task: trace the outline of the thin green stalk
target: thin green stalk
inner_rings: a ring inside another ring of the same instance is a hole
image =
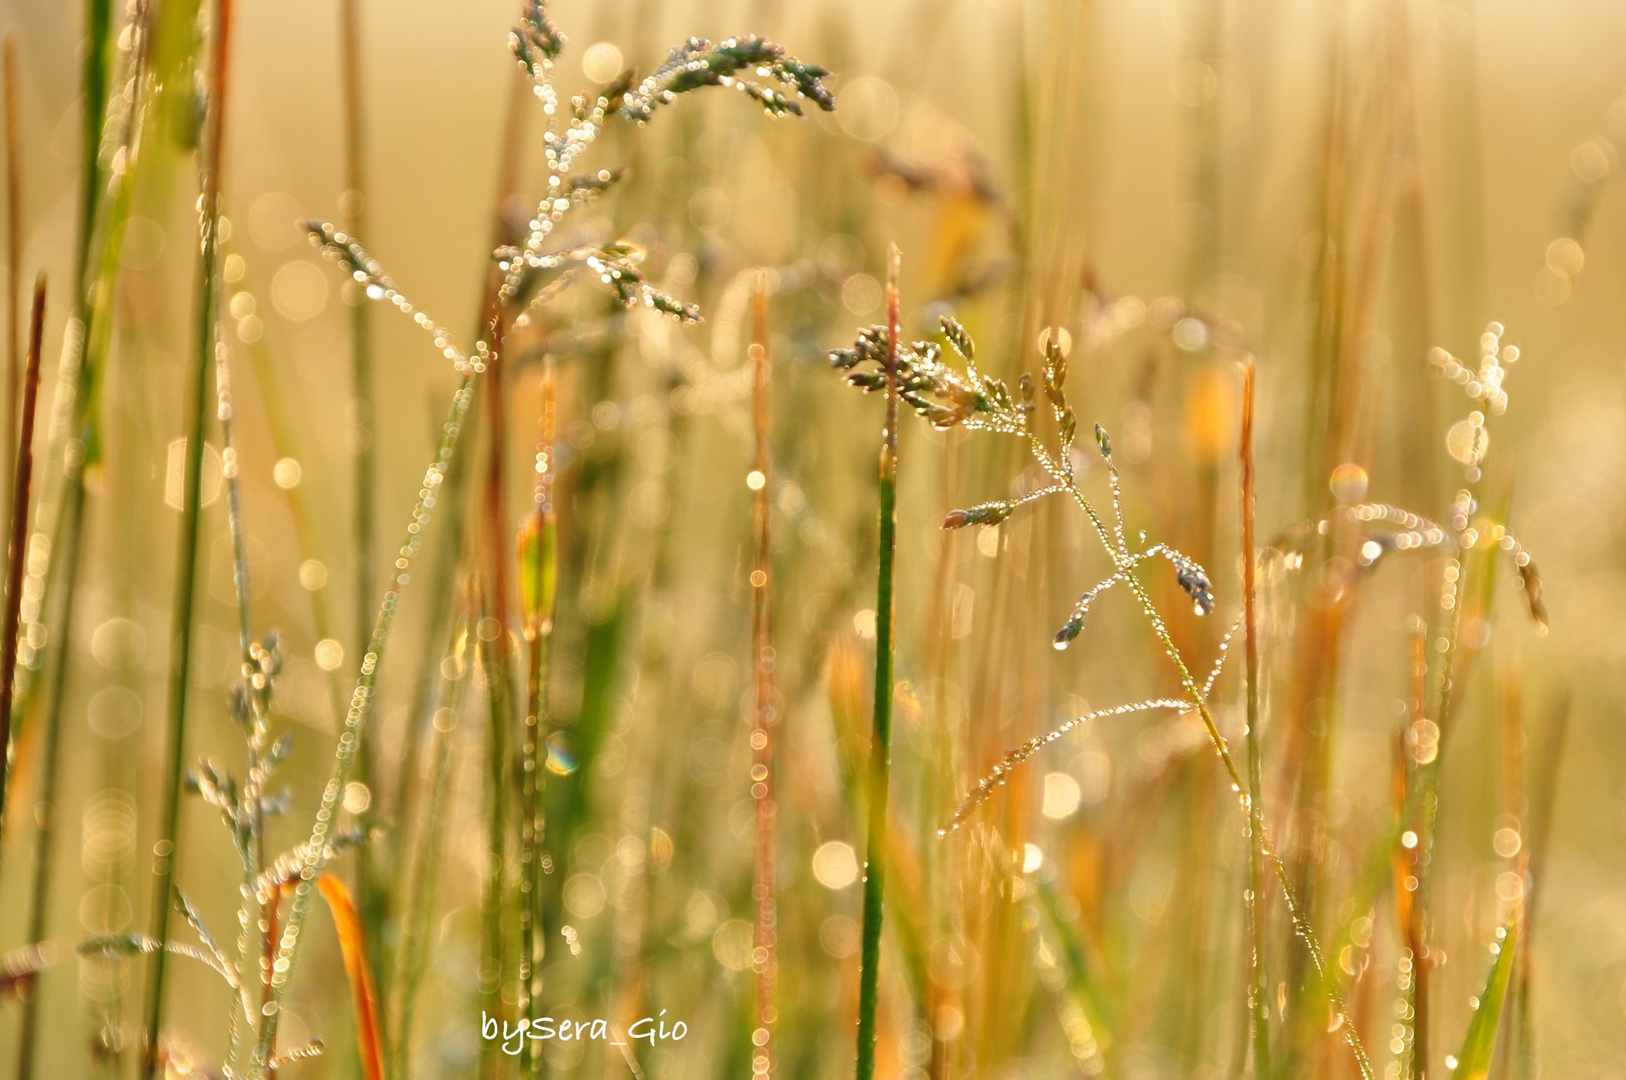
[[[171,900],[173,895],[185,753],[186,708],[192,661],[192,620],[196,590],[201,508],[201,481],[208,386],[217,328],[219,183],[232,0],[215,0],[213,12],[213,44],[204,143],[202,147],[200,221],[201,258],[198,267],[194,356],[187,390],[185,474],[171,635],[166,768],[160,838],[155,848],[151,935],[156,942],[149,981],[142,1078],[151,1080],[159,1066]]]
[[[375,587],[372,557],[374,545],[375,463],[373,425],[374,412],[370,325],[371,305],[359,301],[350,307],[351,355],[350,447],[354,457],[352,544],[354,575],[354,641],[357,655],[366,649]],[[342,0],[340,8],[346,190],[342,200],[350,236],[366,236],[365,134],[360,30],[356,0]],[[374,985],[384,990],[383,949],[378,947],[390,900],[376,864],[378,855],[371,844],[363,844],[356,853],[356,897],[363,929],[371,945],[367,950]],[[362,742],[356,778],[371,789],[377,787],[378,776],[370,741]],[[383,807],[375,794],[363,819],[372,821]]]
[[[1246,902],[1249,960],[1248,1001],[1254,1061],[1254,1076],[1261,1079],[1270,1076],[1270,1050],[1267,1005],[1268,977],[1263,955],[1264,939],[1261,906],[1263,887],[1263,807],[1262,756],[1259,728],[1259,681],[1260,673],[1256,611],[1256,571],[1254,537],[1255,513],[1255,476],[1253,452],[1253,428],[1255,385],[1255,365],[1252,355],[1244,359],[1240,445],[1241,489],[1241,531],[1244,621],[1246,720],[1245,734],[1248,772],[1249,856]]]
[[[887,281],[888,347],[885,372],[886,390],[883,436],[879,468],[879,522],[877,600],[875,616],[876,656],[869,777],[868,818],[864,875],[856,1080],[874,1080],[876,1048],[880,950],[884,900],[887,811],[890,776],[890,734],[893,692],[894,563],[896,550],[896,512],[898,396],[897,357],[900,331],[899,290],[900,253],[896,245],[889,245]]]
[[[411,1065],[411,1040],[417,1000],[431,940],[430,918],[433,913],[446,828],[445,804],[450,794],[452,775],[452,741],[460,709],[458,700],[447,701],[447,685],[444,679],[437,682],[439,693],[433,721],[434,737],[431,749],[429,799],[414,867],[402,879],[411,883],[411,899],[404,915],[401,942],[395,970],[400,997],[395,1028],[389,1044],[391,1056],[387,1075],[393,1080],[409,1080]]]
[[[0,823],[4,820],[7,780],[10,770],[12,714],[14,697],[23,572],[26,557],[27,511],[33,461],[32,440],[39,379],[39,356],[45,306],[45,279],[42,273],[36,283],[33,296],[25,374],[21,440],[17,452],[12,494],[11,523],[3,630],[0,634],[0,752],[5,759],[0,768]]]
[[[353,554],[355,573],[355,612],[358,649],[365,650],[374,601],[372,564],[374,467],[371,426],[373,411],[370,340],[370,305],[364,302],[353,305],[350,310],[352,383],[350,435],[354,457],[354,517],[352,525]],[[357,0],[343,0],[340,11],[343,70],[345,172],[346,189],[344,196],[347,228],[351,236],[367,236],[364,176],[363,108]],[[364,749],[362,759],[364,767],[371,757]]]
[[[521,575],[529,653],[523,775],[520,865],[520,998],[522,1018],[531,1016],[531,1005],[541,991],[541,969],[545,951],[540,930],[543,891],[541,847],[545,833],[544,803],[547,755],[548,689],[557,576],[557,538],[553,491],[555,476],[556,400],[554,361],[551,354],[543,358],[539,440],[536,458],[535,532],[528,551],[522,544],[522,556],[530,558]],[[535,1043],[526,1039],[520,1073],[528,1078],[537,1067]]]
[[[496,637],[485,639],[494,623],[498,635],[505,635],[505,629],[492,618],[486,597],[479,605],[477,660],[484,672],[487,694],[487,782],[488,786],[487,859],[481,899],[482,944],[479,983],[482,1013],[508,1020],[502,991],[509,968],[507,924],[510,907],[506,887],[509,876],[508,858],[510,777],[509,730],[513,715],[501,654],[507,644]],[[481,1076],[500,1077],[504,1055],[495,1041],[481,1039]]]

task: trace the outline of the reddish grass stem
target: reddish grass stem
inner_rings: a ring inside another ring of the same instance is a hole
[[[771,728],[775,722],[774,685],[775,651],[771,617],[771,522],[772,376],[769,348],[768,285],[766,274],[758,274],[752,290],[753,341],[748,351],[755,370],[753,413],[755,456],[748,484],[752,491],[754,558],[750,580],[752,587],[752,655],[755,684],[755,719],[751,739],[753,754],[751,794],[755,804],[754,929],[753,965],[756,977],[756,1021],[753,1033],[752,1076],[758,1080],[771,1080],[774,1067],[773,1029],[778,1013],[774,1005],[776,918],[774,859],[774,824],[775,814]]]
[[[20,438],[13,481],[10,541],[3,630],[0,634],[0,751],[5,755],[0,771],[0,823],[4,820],[5,798],[11,763],[11,727],[20,621],[21,589],[26,553],[28,500],[33,466],[32,445],[39,379],[39,363],[46,290],[45,276],[41,273],[34,288],[24,380]]]
[[[1253,451],[1253,430],[1255,387],[1255,363],[1251,354],[1243,362],[1242,410],[1239,449],[1241,480],[1241,530],[1246,690],[1246,721],[1245,736],[1248,776],[1249,854],[1246,904],[1249,958],[1248,1002],[1254,1059],[1254,1077],[1264,1078],[1270,1074],[1269,1028],[1266,1007],[1268,980],[1264,964],[1261,902],[1265,884],[1263,861],[1262,754],[1259,729],[1259,657],[1256,613],[1255,508],[1255,473]]]
[[[8,34],[3,43],[5,135],[7,166],[6,210],[7,214],[7,346],[8,356],[6,404],[7,416],[4,432],[8,467],[13,464],[17,433],[19,381],[22,376],[20,352],[19,301],[21,249],[21,173],[18,142],[19,130],[16,84],[15,35]]]

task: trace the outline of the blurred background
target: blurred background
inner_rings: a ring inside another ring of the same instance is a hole
[[[755,31],[832,70],[837,112],[771,120],[737,94],[694,94],[640,129],[613,124],[583,164],[633,170],[612,195],[567,219],[560,244],[634,240],[652,281],[704,311],[697,328],[627,312],[584,286],[511,346],[503,379],[506,553],[530,510],[542,356],[558,365],[561,576],[551,664],[546,1002],[553,1016],[684,1019],[689,1035],[638,1054],[652,1078],[748,1072],[751,1014],[750,280],[772,268],[774,618],[778,664],[779,1066],[786,1077],[840,1077],[852,1064],[876,556],[875,469],[881,402],[844,387],[825,355],[883,316],[885,245],[901,247],[905,333],[924,337],[950,311],[974,334],[985,372],[1036,371],[1043,328],[1068,330],[1074,406],[1113,434],[1130,530],[1179,546],[1209,568],[1218,610],[1199,620],[1168,574],[1147,575],[1193,668],[1205,671],[1240,609],[1237,442],[1242,354],[1256,360],[1259,544],[1365,496],[1446,523],[1464,472],[1446,438],[1471,405],[1427,361],[1435,345],[1473,364],[1489,320],[1519,349],[1483,467],[1482,508],[1514,532],[1540,568],[1551,632],[1541,633],[1504,564],[1464,622],[1456,711],[1445,734],[1430,904],[1429,1073],[1451,1067],[1499,926],[1522,901],[1531,921],[1495,1074],[1599,1079],[1626,1070],[1625,789],[1625,489],[1626,195],[1613,183],[1626,147],[1626,7],[1600,0],[1056,0],[685,3],[559,1],[564,93],[654,67],[682,38]],[[943,512],[1033,488],[1037,474],[1013,439],[928,428],[910,417],[902,431],[892,896],[882,975],[881,1076],[1239,1076],[1247,1056],[1243,820],[1194,717],[1147,714],[1094,721],[1045,749],[958,833],[936,833],[1003,751],[1091,709],[1177,692],[1171,668],[1126,595],[1107,595],[1066,653],[1050,637],[1108,565],[1079,513],[1042,503],[998,528],[944,533]],[[374,405],[358,413],[349,370],[356,291],[304,239],[304,218],[349,222],[413,303],[473,341],[495,215],[523,226],[543,181],[540,103],[516,94],[507,0],[357,2],[364,190],[350,191],[337,0],[236,0],[222,165],[225,303],[255,635],[276,629],[284,656],[272,728],[291,733],[290,813],[270,825],[275,852],[307,836],[358,657],[355,457],[371,454],[374,582],[384,579],[456,379],[424,334],[384,303],[370,307]],[[38,996],[37,1075],[134,1075],[146,959],[75,956],[80,939],[146,927],[158,813],[196,260],[196,164],[180,119],[163,129],[121,229],[112,324],[67,642],[29,634],[41,656],[66,647],[60,780],[50,813],[40,803],[44,688],[22,700],[0,871],[0,952],[28,945],[40,821],[53,821],[45,928],[55,962],[0,1000],[0,1049],[19,1045],[25,997]],[[1398,899],[1389,866],[1411,688],[1409,619],[1438,624],[1443,554],[1393,552],[1369,568],[1314,540],[1261,569],[1266,817],[1301,885],[1379,1075],[1411,1075]],[[490,720],[473,638],[519,638],[521,623],[480,625],[476,512],[453,502],[441,510],[403,606],[369,731],[376,768],[344,794],[347,819],[378,826],[373,886],[394,897],[373,929],[384,1021],[403,1076],[508,1075],[479,1032],[483,993],[496,992],[480,915],[491,809]],[[40,453],[69,303],[83,167],[79,72],[85,23],[77,6],[4,0],[0,22],[16,44],[23,280],[49,272]],[[226,710],[238,674],[237,617],[217,428],[207,448],[188,761],[207,754],[241,770],[242,741]],[[280,1038],[328,1046],[288,1075],[356,1076],[360,1068],[341,954],[325,910],[314,916]],[[1281,1075],[1356,1076],[1272,895],[1267,954]],[[234,938],[238,866],[217,811],[185,800],[177,880],[222,942]],[[176,959],[168,995],[174,1068],[219,1069],[230,993],[203,967]],[[541,1068],[562,1075],[622,1075],[627,1063],[600,1044],[551,1043]],[[1229,735],[1242,725],[1240,663],[1217,682],[1215,713]],[[517,150],[516,196],[498,180],[504,145]],[[492,454],[484,419],[465,452]],[[1082,482],[1106,497],[1098,461]]]

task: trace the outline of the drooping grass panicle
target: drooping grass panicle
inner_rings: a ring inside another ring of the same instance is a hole
[[[1072,719],[1046,734],[1033,738],[1007,751],[996,765],[981,777],[968,794],[964,796],[947,823],[937,831],[938,838],[944,838],[964,825],[971,815],[1009,781],[1015,769],[1045,747],[1095,720],[1161,709],[1188,711],[1192,705],[1187,699],[1147,699],[1145,700],[1088,712]]]
[[[401,292],[382,266],[353,238],[330,223],[316,220],[305,223],[311,240],[328,257],[340,264],[370,300],[385,300],[413,321],[433,338],[435,346],[453,365],[458,374],[484,370],[485,355],[481,355],[473,362],[455,343],[454,335],[416,306]],[[476,347],[477,354],[484,346],[483,342]]]
[[[647,122],[658,107],[672,103],[678,95],[707,86],[733,86],[763,106],[769,114],[803,114],[795,98],[748,77],[772,78],[826,112],[835,111],[835,97],[820,81],[831,73],[822,67],[802,62],[787,54],[782,46],[749,34],[715,42],[693,37],[673,49],[665,61],[636,86],[627,91],[619,111],[624,117],[639,123]]]
[[[959,804],[947,824],[938,830],[937,837],[942,838],[961,827],[974,811],[988,800],[998,788],[1007,783],[1015,769],[1045,747],[1092,721],[1104,718],[1160,709],[1171,709],[1189,713],[1193,707],[1189,699],[1150,699],[1104,709],[1094,710],[1073,719],[1046,734],[1033,738],[1006,752],[998,764],[985,774]],[[1244,624],[1240,616],[1219,643],[1216,658],[1202,686],[1202,696],[1206,701],[1223,671],[1231,640]]]
[[[294,884],[287,918],[280,931],[269,996],[246,1074],[257,1079],[269,1068],[283,1004],[309,912],[313,883],[333,856],[340,797],[351,775],[375,696],[379,669],[402,597],[468,417],[476,381],[500,346],[497,337],[506,325],[505,309],[517,301],[531,255],[544,260],[543,244],[552,227],[576,201],[558,194],[566,185],[576,156],[591,143],[601,126],[604,104],[577,103],[567,132],[559,133],[554,122],[557,99],[551,84],[552,64],[565,42],[549,21],[540,0],[530,0],[523,10],[523,25],[509,41],[534,81],[551,123],[545,137],[549,189],[520,249],[524,258],[496,256],[502,277],[495,310],[486,313],[486,336],[467,351],[458,350],[453,336],[413,307],[378,263],[353,238],[322,222],[311,226],[312,240],[342,265],[370,299],[385,300],[420,323],[461,375],[434,457],[426,473],[373,626],[341,730],[329,780],[324,788],[310,838],[274,864]],[[638,304],[690,322],[699,314],[651,288],[635,266],[636,246],[622,243],[607,246],[582,259],[628,308]],[[569,189],[597,193],[592,184]]]
[[[943,317],[941,324],[945,336],[966,362],[964,374],[942,361],[942,347],[933,342],[898,343],[895,359],[899,399],[939,429],[955,426],[1015,435],[1027,433],[1029,408],[1014,401],[1004,381],[983,375],[975,368],[969,337],[954,319]],[[890,362],[890,330],[885,324],[863,328],[851,348],[833,350],[829,355],[831,366],[848,372],[848,383],[868,393],[887,389],[886,363]]]
[[[1134,573],[1136,555],[1123,540],[1122,514],[1110,439],[1105,429],[1097,425],[1097,445],[1112,478],[1114,520],[1109,524],[1079,488],[1070,454],[1078,423],[1065,391],[1066,357],[1059,332],[1042,334],[1042,388],[1059,432],[1059,454],[1046,446],[1030,419],[1037,397],[1031,375],[1022,376],[1020,405],[1003,406],[992,393],[970,394],[962,376],[940,374],[939,351],[919,346],[912,354],[923,374],[912,408],[938,426],[981,427],[1024,436],[1036,462],[1085,514],[1120,578],[1131,589],[1159,644],[1176,671],[1187,696],[1185,706],[1195,709],[1233,788],[1244,816],[1252,819],[1250,790],[1224,736],[1151,596]],[[1285,865],[1260,825],[1261,849],[1276,878],[1289,911],[1293,929],[1310,958],[1318,981],[1364,1080],[1374,1080],[1372,1065],[1348,1012],[1318,938]],[[1166,556],[1175,565],[1178,585],[1190,596],[1198,616],[1213,610],[1211,584],[1199,563],[1170,547]],[[832,353],[832,365],[849,369],[875,363],[877,335],[865,330],[854,348]],[[864,389],[881,389],[886,383],[875,380],[871,371],[860,370],[848,379]]]

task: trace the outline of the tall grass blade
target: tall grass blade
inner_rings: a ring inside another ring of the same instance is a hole
[[[366,953],[366,938],[361,919],[342,880],[329,872],[318,879],[318,890],[329,908],[335,922],[344,966],[350,986],[364,1080],[384,1080],[382,1046],[373,979]]]
[[[1491,967],[1481,991],[1474,1000],[1472,1015],[1460,1049],[1450,1064],[1452,1080],[1484,1080],[1489,1070],[1496,1045],[1518,937],[1519,920],[1516,914],[1497,934],[1497,942],[1491,946],[1494,955]]]

